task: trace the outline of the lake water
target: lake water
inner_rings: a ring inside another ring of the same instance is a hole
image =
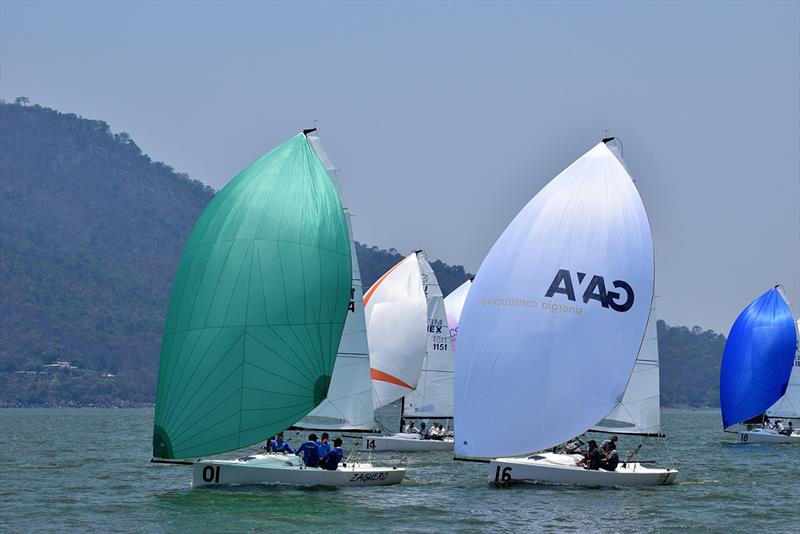
[[[0,411],[0,457],[3,466],[0,487],[0,531],[230,532],[257,531],[295,532],[454,531],[596,531],[637,532],[657,530],[706,531],[796,532],[800,515],[800,447],[789,445],[738,445],[735,435],[721,433],[718,411],[665,410],[663,416],[671,454],[680,460],[678,482],[675,486],[648,488],[574,488],[528,484],[499,489],[486,485],[487,464],[452,461],[449,452],[410,455],[408,475],[403,485],[383,488],[313,489],[256,486],[222,489],[190,489],[191,472],[188,467],[149,464],[153,413],[151,409],[8,409]],[[669,464],[669,457],[659,440],[648,440],[639,457]],[[621,437],[621,453],[638,445],[638,439]],[[378,461],[399,457],[395,452],[373,456]]]

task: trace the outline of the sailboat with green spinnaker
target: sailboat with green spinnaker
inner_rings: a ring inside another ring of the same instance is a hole
[[[351,299],[352,264],[350,235],[342,204],[333,181],[307,136],[312,130],[297,135],[249,165],[216,195],[198,220],[185,246],[173,284],[162,344],[153,435],[153,461],[193,464],[193,485],[280,483],[307,485],[386,485],[400,483],[406,474],[403,467],[384,468],[362,463],[344,462],[335,471],[303,466],[298,457],[269,454],[249,455],[230,460],[202,458],[248,447],[295,424],[326,400]]]

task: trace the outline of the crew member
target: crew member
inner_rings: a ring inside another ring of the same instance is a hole
[[[275,437],[276,436],[271,436],[266,440],[264,444],[262,444],[261,448],[264,452],[269,453],[273,452],[273,445]]]
[[[609,445],[613,442],[615,449],[616,449],[618,438],[615,434],[611,438],[603,441],[600,447],[602,452],[604,452],[608,451],[609,447]]]
[[[604,455],[600,462],[599,467],[605,470],[610,471],[615,471],[619,463],[619,458],[616,449],[616,443],[610,440]]]
[[[319,454],[321,458],[331,451],[331,446],[329,442],[329,435],[326,431],[321,434],[320,440],[316,442],[319,448]]]
[[[584,465],[586,469],[593,470],[599,469],[601,457],[601,455],[595,440],[590,440],[588,443],[589,449],[584,458],[578,461],[575,465]]]
[[[308,467],[318,467],[320,456],[320,451],[317,442],[317,435],[313,433],[309,435],[307,442],[306,440],[297,450],[295,454],[300,456],[302,452],[304,464]]]
[[[331,451],[321,458],[319,464],[323,469],[330,470],[336,470],[340,461],[343,459],[342,440],[337,437],[334,441],[334,447]]]
[[[272,448],[274,452],[286,454],[287,453],[291,454],[294,452],[292,448],[288,442],[284,441],[284,433],[282,432],[277,435],[276,440],[272,442]]]

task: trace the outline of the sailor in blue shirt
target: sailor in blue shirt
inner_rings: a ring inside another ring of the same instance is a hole
[[[291,454],[294,452],[292,448],[288,443],[284,441],[284,436],[283,431],[277,435],[277,440],[272,442],[272,450],[277,453],[287,453]]]
[[[304,464],[308,467],[317,467],[319,462],[320,452],[317,442],[317,435],[313,433],[308,436],[308,441],[304,442],[297,450],[295,454],[300,456],[302,452]]]
[[[332,447],[328,441],[330,435],[324,431],[321,435],[321,439],[317,443],[319,449],[319,453],[320,457],[324,456],[331,451]]]
[[[340,461],[343,459],[343,452],[341,448],[342,441],[339,437],[334,440],[334,448],[328,453],[320,459],[320,467],[327,470],[336,470]]]
[[[261,447],[261,450],[265,452],[265,453],[269,453],[273,452],[273,445],[275,442],[274,440],[275,436],[270,436]]]

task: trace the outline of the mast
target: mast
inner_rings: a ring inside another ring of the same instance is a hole
[[[364,313],[363,292],[359,264],[354,242],[350,211],[344,207],[350,244],[352,271],[349,307],[327,397],[318,407],[290,428],[358,432],[372,432],[375,426],[371,389],[369,351]],[[341,203],[345,205],[338,172],[324,147],[315,129],[306,129],[304,133],[329,175],[337,190]]]

